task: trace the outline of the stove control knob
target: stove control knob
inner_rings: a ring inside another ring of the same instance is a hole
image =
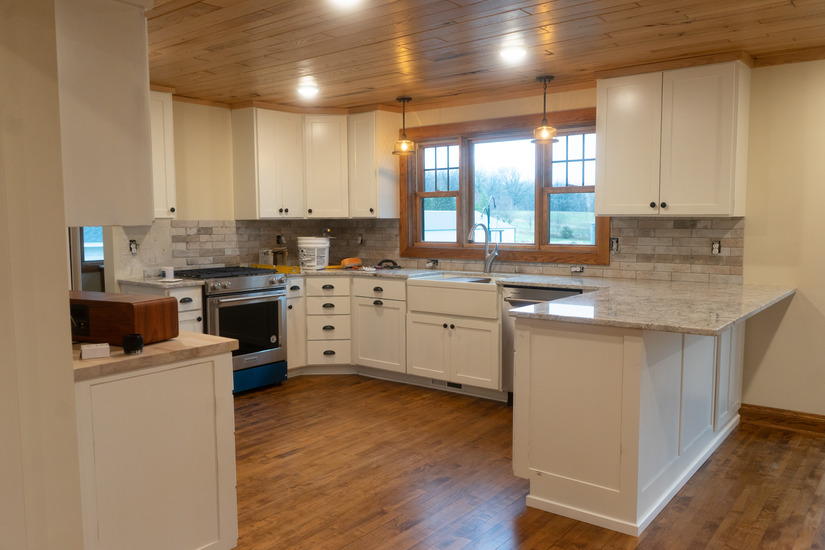
[[[219,282],[215,282],[211,284],[212,288],[213,289],[217,289],[215,290],[222,288],[223,284]]]
[[[269,280],[269,284],[273,285],[277,284],[281,282],[278,277],[273,277]]]
[[[231,282],[229,281],[225,281],[223,284],[224,288],[228,289],[231,285]]]

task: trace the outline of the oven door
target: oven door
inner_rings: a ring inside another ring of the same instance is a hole
[[[268,291],[207,297],[207,333],[238,340],[239,348],[232,352],[234,371],[287,360],[286,319],[286,299],[285,292],[275,293]]]

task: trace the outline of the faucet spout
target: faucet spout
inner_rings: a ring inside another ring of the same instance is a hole
[[[484,273],[491,273],[492,265],[498,255],[498,243],[495,243],[494,249],[490,251],[491,237],[491,233],[488,227],[484,223],[475,222],[471,228],[467,237],[469,241],[473,242],[473,239],[476,227],[480,227],[484,230],[485,238],[485,250],[484,269]]]

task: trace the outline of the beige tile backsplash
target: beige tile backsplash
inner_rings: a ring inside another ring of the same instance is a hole
[[[611,219],[611,236],[619,239],[619,250],[611,253],[610,266],[585,266],[582,276],[659,280],[715,282],[741,284],[744,246],[744,218],[615,218]],[[426,260],[399,258],[399,220],[384,220],[292,220],[288,221],[176,220],[171,221],[172,261],[176,267],[215,266],[257,263],[259,250],[276,246],[276,236],[280,234],[285,239],[288,249],[287,263],[297,264],[297,236],[320,236],[325,228],[331,229],[330,264],[338,264],[342,258],[359,257],[367,266],[386,258],[394,259],[406,267],[425,267]],[[496,262],[493,267],[495,272],[565,275],[570,273],[570,265],[515,262]],[[482,261],[440,260],[439,269],[470,271],[481,271]],[[711,255],[712,240],[720,240],[722,246],[720,255]]]

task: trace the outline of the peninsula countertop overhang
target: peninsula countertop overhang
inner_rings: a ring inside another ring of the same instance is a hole
[[[581,295],[510,310],[509,314],[518,319],[532,319],[637,329],[717,336],[735,323],[744,320],[793,295],[796,289],[761,285],[740,285],[709,283],[613,280],[602,279],[597,281],[591,279],[577,287],[585,291]],[[515,276],[499,282],[500,284],[526,286],[551,286],[559,288],[576,288],[567,277],[558,277],[557,285],[551,283],[554,277]]]

